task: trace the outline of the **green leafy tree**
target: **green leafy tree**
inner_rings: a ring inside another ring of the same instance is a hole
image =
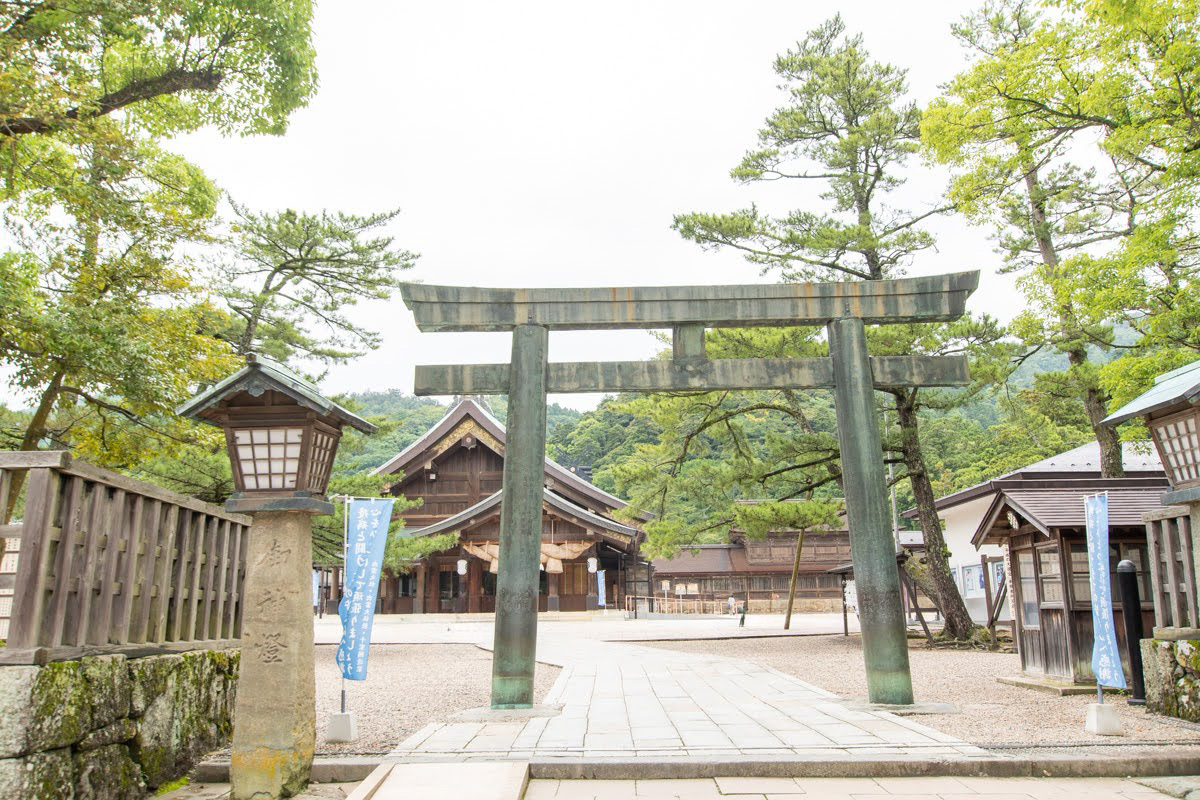
[[[934,245],[932,235],[916,227],[921,221],[946,209],[932,208],[913,213],[886,207],[882,198],[904,183],[897,170],[919,147],[919,110],[906,99],[905,70],[871,61],[860,36],[845,36],[845,24],[836,15],[775,61],[774,68],[790,101],[768,118],[759,133],[760,149],[749,151],[730,175],[741,183],[783,180],[821,184],[832,208],[824,215],[799,209],[777,218],[752,207],[726,214],[692,213],[675,216],[674,227],[682,236],[707,248],[729,247],[744,252],[748,260],[791,281],[860,279],[877,280],[895,276],[896,269],[914,254]]]
[[[705,248],[728,247],[742,251],[750,262],[787,280],[880,280],[898,277],[912,259],[935,243],[920,223],[947,208],[933,207],[912,211],[888,206],[887,195],[904,183],[903,167],[919,148],[920,111],[906,97],[905,70],[872,61],[860,36],[847,36],[842,21],[835,16],[775,61],[775,68],[790,102],[770,116],[759,133],[760,149],[749,152],[731,176],[744,183],[785,180],[802,185],[817,182],[829,207],[824,213],[798,209],[778,218],[751,208],[727,214],[692,213],[675,217],[674,228]],[[928,470],[923,459],[919,422],[923,408],[945,409],[986,388],[979,379],[969,392],[933,392],[923,389],[888,389],[899,433],[888,445],[903,466],[919,511],[937,597],[951,636],[969,637],[973,626],[950,573]],[[946,325],[886,326],[869,333],[873,353],[941,355],[967,353],[977,358],[977,372],[987,377],[1003,359],[1002,329],[987,317]],[[830,450],[827,433],[823,444],[799,447],[792,477],[804,475],[815,452]],[[837,478],[836,468],[826,464],[810,477],[822,483]],[[789,401],[801,430],[805,429],[805,412]],[[823,349],[808,330],[808,349]]]
[[[108,466],[123,467],[136,461],[149,449],[189,440],[185,425],[173,417],[172,410],[199,381],[213,382],[231,367],[227,347],[201,333],[214,310],[194,287],[192,265],[177,252],[180,245],[203,236],[215,205],[216,191],[198,170],[140,138],[103,121],[104,132],[95,131],[80,144],[53,143],[62,183],[19,195],[4,206],[4,221],[16,246],[0,257],[0,361],[11,369],[10,386],[32,402],[33,413],[24,419],[18,449],[33,450],[48,442]]]
[[[378,335],[356,322],[348,310],[361,300],[388,299],[399,284],[401,271],[411,268],[417,256],[394,247],[392,237],[376,233],[398,215],[398,210],[361,216],[336,212],[308,214],[288,210],[280,213],[255,213],[235,204],[234,256],[222,266],[222,293],[233,317],[230,328],[222,332],[239,355],[260,351],[282,362],[297,358],[327,363],[341,363],[379,345]]]
[[[1193,160],[1187,153],[1189,116],[1177,103],[1195,94],[1196,61],[1195,2],[1063,2],[1045,17],[1033,3],[1008,0],[990,3],[955,28],[955,35],[974,53],[974,63],[946,87],[947,93],[924,115],[923,130],[928,154],[955,170],[950,196],[969,218],[994,227],[1009,270],[1017,272],[1030,308],[1012,327],[1031,349],[1054,349],[1068,356],[1068,367],[1053,381],[1079,399],[1101,451],[1103,473],[1111,478],[1122,474],[1121,449],[1115,433],[1100,425],[1116,393],[1124,400],[1141,390],[1152,373],[1193,358],[1196,351],[1195,257]],[[1142,335],[1136,343],[1118,343],[1113,338],[1113,323],[1129,324]],[[1138,357],[1104,365],[1106,352],[1115,348]]]
[[[229,0],[170,2],[151,0],[34,0],[0,4],[0,139],[8,138],[11,152],[20,149],[15,140],[48,135],[87,135],[96,121],[122,114],[155,138],[212,124],[228,133],[283,133],[290,112],[306,103],[316,88],[315,56],[311,43],[312,4],[303,0]],[[9,161],[9,176],[18,171],[16,163]]]
[[[198,332],[212,329],[217,313],[194,287],[196,275],[178,247],[205,239],[216,202],[216,190],[193,165],[159,148],[157,140],[207,125],[238,133],[281,133],[291,111],[307,102],[315,87],[309,3],[279,1],[180,3],[36,0],[0,5],[0,177],[4,186],[2,214],[11,245],[0,256],[0,362],[11,370],[13,388],[33,405],[32,414],[19,416],[18,447],[31,450],[46,444],[74,449],[78,454],[117,468],[136,462],[148,447],[177,444],[193,437],[169,412],[196,382],[211,382],[229,369],[226,346]]]

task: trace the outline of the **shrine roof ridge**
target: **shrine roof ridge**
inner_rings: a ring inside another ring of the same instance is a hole
[[[543,487],[543,502],[556,510],[575,517],[582,522],[589,523],[599,529],[632,537],[639,536],[639,530],[591,511],[557,494],[548,488]],[[456,528],[470,525],[473,518],[502,505],[502,489],[497,491],[473,505],[449,517],[424,527],[405,530],[402,535],[406,538],[426,536],[451,531]]]
[[[703,324],[709,327],[740,327],[824,324],[837,317],[854,316],[872,324],[947,321],[960,317],[965,311],[966,298],[978,287],[979,271],[962,272],[878,281],[849,281],[825,283],[563,288],[491,288],[445,286],[409,283],[400,285],[404,302],[413,312],[419,329],[426,332],[477,331],[504,331],[523,324],[535,324],[558,330],[669,328],[679,325]]]

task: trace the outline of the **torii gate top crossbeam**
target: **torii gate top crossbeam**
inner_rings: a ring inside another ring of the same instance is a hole
[[[652,329],[699,323],[709,327],[823,325],[836,318],[856,317],[868,324],[951,321],[964,314],[967,298],[978,285],[978,271],[883,281],[707,286],[534,289],[501,289],[405,284],[400,288],[405,303],[413,312],[419,329],[425,332],[506,331],[523,324],[537,324],[552,330]]]

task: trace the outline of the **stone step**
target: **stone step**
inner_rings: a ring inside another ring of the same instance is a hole
[[[523,762],[448,763],[383,763],[357,787],[347,800],[449,800],[461,800],[465,795],[474,800],[522,800],[528,780],[528,764]]]

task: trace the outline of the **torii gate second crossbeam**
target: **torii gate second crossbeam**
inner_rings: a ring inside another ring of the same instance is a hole
[[[415,393],[419,395],[507,394],[509,398],[498,570],[492,693],[492,708],[522,708],[532,706],[547,392],[592,392],[833,388],[870,702],[901,705],[913,703],[906,635],[890,520],[874,389],[895,386],[955,386],[969,381],[966,357],[868,357],[865,325],[949,321],[963,315],[967,298],[978,285],[978,271],[886,281],[763,285],[552,289],[492,289],[404,284],[401,292],[421,331],[513,331],[510,364],[416,367]],[[672,329],[673,360],[647,362],[547,363],[549,330]],[[709,327],[797,326],[818,325],[827,327],[831,358],[708,360],[704,350],[704,330]]]

